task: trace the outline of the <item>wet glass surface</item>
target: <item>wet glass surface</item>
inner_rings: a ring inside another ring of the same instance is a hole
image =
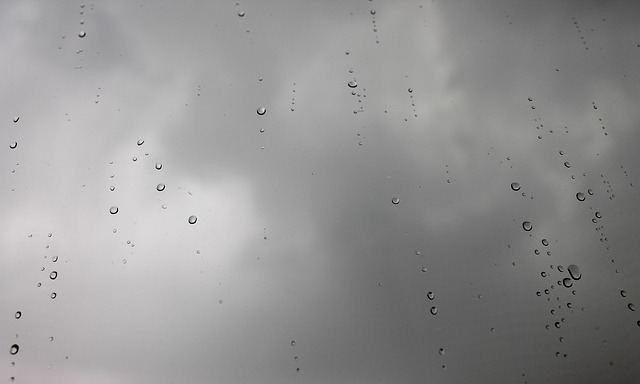
[[[159,2],[99,1],[89,3],[30,1],[0,3],[1,80],[0,131],[0,340],[0,381],[70,383],[417,383],[624,383],[640,378],[639,250],[640,38],[640,7],[632,2],[466,2],[357,0],[320,2],[262,1]]]

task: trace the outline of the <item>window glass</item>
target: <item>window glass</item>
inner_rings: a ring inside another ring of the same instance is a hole
[[[1,381],[20,383],[578,383],[628,383],[640,377],[640,301],[639,168],[640,5],[633,2],[389,1],[136,1],[54,2],[43,0],[0,3],[0,145],[0,365]]]

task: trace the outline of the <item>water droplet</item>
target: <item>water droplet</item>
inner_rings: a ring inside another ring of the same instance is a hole
[[[376,13],[376,11],[374,10],[372,10],[370,11],[371,15],[375,15]]]
[[[560,322],[555,322],[555,324],[554,324],[556,328],[560,328],[561,326]]]
[[[559,153],[560,155],[564,155],[564,151],[560,150]]]
[[[625,290],[621,290],[620,293],[622,297],[626,297],[627,295],[626,291]]]
[[[49,279],[55,280],[57,277],[57,273],[56,271],[52,271],[49,276],[51,278]]]
[[[422,252],[419,250],[414,253],[419,256],[422,255]]]
[[[262,127],[259,131],[260,133],[264,133],[265,131],[264,127],[263,129]]]
[[[161,163],[157,163],[156,162],[155,167],[157,170],[161,170],[162,169],[162,165]]]
[[[635,311],[636,309],[635,305],[633,303],[629,303],[628,306],[628,307],[631,311]]]
[[[53,262],[57,262],[58,258],[58,256],[53,256],[52,261]]]
[[[600,212],[596,212],[595,214],[596,218],[602,218],[602,214]]]
[[[188,219],[189,224],[195,224],[197,220],[197,217],[195,215],[191,215]]]
[[[266,113],[266,109],[265,107],[261,107],[257,109],[257,114],[260,115],[264,115]]]
[[[574,280],[578,280],[581,278],[581,274],[580,270],[578,266],[572,264],[567,267],[567,269],[570,275]]]
[[[528,221],[524,221],[526,222],[523,222],[522,226],[525,231],[531,231],[532,229],[532,224]]]
[[[245,12],[244,11],[240,11],[236,14],[240,17],[244,17],[245,16]]]
[[[422,267],[421,270],[423,272],[427,272],[427,267]]]
[[[158,192],[159,191],[164,191],[165,187],[165,184],[161,183],[159,183],[156,188]]]
[[[431,291],[430,290],[427,294],[427,298],[430,300],[433,300],[435,296],[433,292]]]
[[[515,182],[511,183],[511,189],[514,191],[519,191],[521,187],[519,183],[518,182]]]
[[[558,265],[557,268],[559,272],[563,272],[564,270],[564,268],[560,265]]]
[[[20,319],[22,315],[21,311],[17,311],[15,314],[15,318],[18,319]]]
[[[537,249],[535,249],[534,252],[535,255],[539,255],[540,253],[541,252]]]
[[[17,142],[13,142],[9,145],[10,149],[15,149],[17,146]]]
[[[542,243],[543,246],[548,246],[549,244],[548,240],[546,239],[542,239],[541,243]]]
[[[10,353],[11,355],[15,355],[17,354],[19,350],[19,346],[17,344],[13,344],[10,348]]]
[[[80,38],[84,38],[86,36],[86,32],[84,31],[80,31],[78,35]]]
[[[20,118],[19,116],[15,116],[13,119],[13,122],[16,123],[18,122]]]
[[[295,346],[296,344],[296,343],[293,339],[291,342],[291,346]]]
[[[565,278],[562,280],[562,284],[567,288],[570,288],[572,285],[573,284],[571,279],[569,278]]]
[[[55,299],[57,296],[58,295],[54,292],[50,294],[50,298],[53,299]]]
[[[115,185],[114,187],[113,185],[109,187],[110,191],[114,191],[115,189]]]
[[[541,276],[544,277],[548,276],[547,275],[546,272],[542,271],[544,272],[541,272]]]
[[[578,200],[579,201],[583,201],[585,200],[585,196],[584,193],[580,192],[579,191],[576,195],[576,197]]]
[[[436,315],[438,312],[437,306],[436,308],[435,306],[430,308],[430,312],[432,315]]]
[[[49,342],[52,342],[54,339],[54,337],[52,336],[50,337],[49,338]]]
[[[393,198],[392,199],[392,203],[396,205],[399,204],[400,201],[399,198],[395,197]]]
[[[408,88],[408,92],[411,93],[413,92],[413,89],[412,88]]]
[[[132,159],[134,162],[137,161],[137,157],[133,157]]]
[[[564,162],[564,166],[567,168],[571,168],[571,164],[568,162]]]
[[[357,82],[354,80],[352,80],[347,83],[348,87],[352,88],[356,88],[357,86]]]
[[[438,352],[440,354],[438,355],[444,356],[445,352],[444,348],[440,348]]]
[[[589,195],[593,195],[594,193],[592,189],[588,189],[587,191]]]
[[[118,213],[119,210],[117,206],[111,206],[109,211],[111,214],[115,214]]]
[[[139,146],[143,145],[145,141],[143,139],[139,139],[137,142],[138,147]]]

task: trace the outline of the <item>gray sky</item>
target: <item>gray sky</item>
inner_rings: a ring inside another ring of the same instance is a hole
[[[626,382],[639,376],[640,315],[627,305],[639,303],[638,220],[639,113],[640,7],[630,2],[432,2],[357,1],[317,2],[143,2],[109,1],[89,3],[36,1],[0,2],[1,93],[0,208],[0,337],[7,350],[17,343],[19,353],[0,355],[1,380],[20,382],[100,383],[462,383],[581,383]],[[578,265],[582,278],[571,280],[567,266]]]

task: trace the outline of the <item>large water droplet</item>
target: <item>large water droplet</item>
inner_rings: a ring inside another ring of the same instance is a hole
[[[22,315],[21,311],[17,311],[15,314],[15,318],[18,319],[20,319]]]
[[[17,354],[19,350],[19,346],[17,344],[13,344],[10,348],[10,353],[11,355],[15,355]]]
[[[398,197],[393,197],[392,199],[392,203],[397,205],[397,203],[398,205],[400,201]]]
[[[576,197],[578,200],[579,201],[583,201],[585,200],[585,196],[584,193],[580,192],[579,191],[576,195]]]
[[[159,183],[156,188],[158,192],[159,191],[164,191],[165,187],[165,184],[161,183]]]
[[[11,144],[10,142],[9,148],[11,149],[15,149],[17,146],[17,142],[12,142]]]
[[[356,88],[357,86],[357,82],[354,80],[352,80],[347,83],[348,87],[352,88]]]
[[[257,109],[257,114],[260,115],[264,115],[266,113],[266,109],[265,107],[261,107]]]
[[[427,294],[427,298],[430,300],[433,300],[435,296],[433,292],[431,291],[430,290]]]
[[[197,221],[197,217],[195,215],[191,215],[188,219],[189,224],[195,224]]]
[[[578,266],[572,264],[567,267],[567,269],[570,275],[574,280],[578,280],[581,278],[581,274],[580,270]]]
[[[55,280],[57,277],[57,273],[56,271],[52,271],[50,274],[50,279]]]
[[[525,231],[531,231],[532,229],[532,224],[528,221],[524,221],[526,222],[523,222],[522,226]]]
[[[434,306],[430,308],[430,312],[432,315],[436,315],[438,312],[438,311],[437,307]]]
[[[115,214],[118,213],[119,210],[117,206],[111,206],[109,211],[111,214]]]
[[[515,182],[511,183],[511,189],[514,191],[519,191],[521,187],[519,183],[518,182]]]
[[[86,32],[84,31],[80,31],[78,35],[80,38],[84,38],[86,36]]]
[[[572,285],[573,284],[571,279],[569,278],[564,278],[562,281],[562,283],[565,287],[570,288]]]

